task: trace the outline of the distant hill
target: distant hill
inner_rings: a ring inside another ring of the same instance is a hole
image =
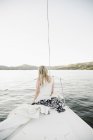
[[[55,66],[48,67],[48,66],[46,67],[52,70],[93,70],[93,62],[84,62],[84,63],[70,64],[69,65]],[[5,66],[1,65],[0,68],[0,70],[36,70],[39,68],[37,66],[27,65],[28,64],[24,64],[19,66],[14,66],[8,67],[10,66]]]
[[[83,63],[79,63],[66,65],[64,66],[59,66],[55,68],[58,70],[93,70],[93,62],[85,62]]]
[[[13,66],[15,67],[11,66],[10,67],[8,66],[0,66],[0,70],[36,70],[37,68],[37,66],[33,66],[25,64],[18,66]]]

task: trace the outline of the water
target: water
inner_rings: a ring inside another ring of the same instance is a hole
[[[54,70],[56,71],[51,71],[51,75],[54,75],[55,77],[55,84],[57,89],[57,87],[59,88],[59,92],[62,92],[62,89],[60,85],[60,82],[58,82],[60,77],[62,78],[63,91],[65,99],[66,99],[66,104],[75,112],[84,120],[93,128],[93,71],[81,70],[60,70],[58,71]],[[12,110],[19,105],[23,103],[31,103],[32,100],[34,95],[35,89],[35,85],[36,79],[38,72],[36,71],[31,70],[21,71],[11,70],[7,71],[2,70],[4,71],[0,71],[0,121],[4,120],[7,116],[11,110]]]

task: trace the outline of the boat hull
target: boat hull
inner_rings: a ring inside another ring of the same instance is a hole
[[[50,114],[46,115],[41,115],[39,119],[33,119],[31,120],[26,124],[17,129],[11,136],[6,139],[9,140],[21,140],[19,139],[26,140],[93,140],[93,129],[77,115],[68,107],[67,106],[65,107],[66,111],[65,112],[57,113],[56,111],[52,110],[51,110]]]

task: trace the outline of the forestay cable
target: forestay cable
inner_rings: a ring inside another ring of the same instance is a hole
[[[47,0],[47,20],[48,32],[48,44],[49,56],[49,72],[50,74],[50,70],[51,62],[50,64],[51,55],[50,57],[51,53],[50,50],[51,52],[50,47],[50,31],[49,33],[50,29],[49,18],[49,1]],[[62,90],[62,93],[64,101],[64,107],[65,105],[65,100],[63,90],[61,78],[60,77],[60,82]],[[53,75],[53,77],[54,77],[54,76]]]
[[[47,1],[47,19],[48,31],[48,42],[49,54],[49,70],[50,68],[50,39],[49,26],[50,28],[49,19],[49,7],[48,0]]]

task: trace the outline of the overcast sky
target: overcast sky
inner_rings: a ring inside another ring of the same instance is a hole
[[[5,65],[12,66],[24,64],[37,65],[48,65],[48,58],[49,60],[48,49],[47,36],[48,32],[47,23],[47,0],[0,0],[0,65]],[[80,62],[84,62],[93,61],[93,0],[49,0],[49,12],[50,34],[51,57],[51,65],[60,65]]]

